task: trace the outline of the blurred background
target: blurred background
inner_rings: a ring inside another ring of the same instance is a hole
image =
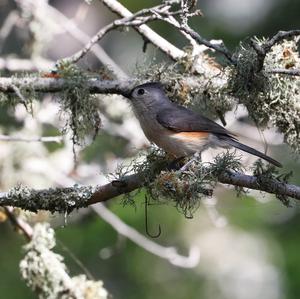
[[[89,272],[92,277],[103,280],[106,288],[116,298],[169,298],[176,299],[189,298],[250,299],[254,298],[275,299],[297,299],[300,294],[300,227],[299,204],[292,200],[288,209],[272,196],[254,192],[238,197],[235,192],[219,186],[215,198],[204,200],[192,219],[187,219],[173,207],[164,205],[151,206],[149,213],[150,230],[155,232],[159,224],[163,230],[161,236],[153,241],[163,245],[176,247],[181,254],[188,255],[189,247],[194,246],[200,250],[200,263],[192,268],[180,268],[146,251],[120,235],[91,209],[81,209],[66,217],[44,213],[23,215],[33,223],[37,221],[50,221],[55,228],[58,242],[56,251],[62,254],[72,274]],[[86,184],[99,184],[108,180],[107,175],[114,172],[119,163],[129,163],[147,143],[127,103],[119,97],[102,97],[99,106],[103,121],[103,129],[93,143],[87,140],[87,144],[79,153],[79,163],[75,171],[71,143],[67,135],[61,143],[37,143],[0,141],[0,189],[5,191],[20,183],[36,188],[45,188],[62,184],[72,185],[74,181]],[[47,69],[57,60],[74,53],[81,45],[62,25],[60,12],[77,24],[80,29],[91,36],[101,27],[113,20],[114,15],[98,1],[94,0],[91,5],[79,0],[35,1],[41,5],[33,9],[29,1],[0,0],[0,56],[1,76],[9,76],[23,70],[1,65],[1,61],[18,58],[35,62],[38,69]],[[222,39],[231,50],[237,47],[240,42],[251,36],[272,36],[279,30],[300,29],[300,2],[295,0],[201,0],[198,4],[205,17],[192,19],[191,26],[207,39]],[[14,109],[1,104],[0,111],[0,134],[28,137],[43,136],[58,136],[63,125],[63,117],[58,113],[59,107],[49,94],[33,104],[33,115],[29,115],[21,104]],[[18,264],[23,255],[22,247],[25,243],[22,236],[14,232],[7,221],[0,224],[0,298],[36,298],[21,279]],[[130,74],[150,61],[169,61],[166,57],[149,44],[146,54],[142,51],[143,39],[131,29],[111,32],[101,41],[101,45],[123,70]],[[144,193],[136,195],[136,206],[123,206],[121,199],[110,200],[108,207],[126,223],[145,236]],[[292,183],[300,184],[300,165],[297,158],[286,145],[281,144],[282,137],[268,132],[273,156],[283,163],[285,171],[293,171]],[[157,22],[149,25],[155,30],[174,44],[183,47],[185,42],[170,26]],[[154,5],[160,1],[147,1],[121,0],[122,4],[132,11]],[[102,64],[91,54],[80,62],[81,66],[90,71],[98,72]],[[256,131],[258,137],[254,144],[263,143]],[[85,269],[76,262],[74,255],[81,262]]]

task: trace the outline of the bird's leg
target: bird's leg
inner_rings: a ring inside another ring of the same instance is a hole
[[[182,172],[186,171],[189,166],[194,162],[197,160],[200,160],[201,162],[201,152],[196,152],[190,160],[180,168],[180,172]]]

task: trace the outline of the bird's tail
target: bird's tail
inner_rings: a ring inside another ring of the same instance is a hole
[[[229,145],[232,146],[241,150],[249,153],[253,155],[257,156],[261,158],[278,167],[282,167],[282,164],[270,157],[261,152],[260,152],[255,149],[241,143],[233,139],[227,138],[226,139],[222,139]]]

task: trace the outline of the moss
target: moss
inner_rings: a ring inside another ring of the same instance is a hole
[[[238,98],[240,103],[246,106],[250,116],[255,122],[259,126],[265,127],[271,125],[277,128],[284,136],[286,143],[290,145],[295,152],[300,153],[299,133],[300,131],[300,110],[299,106],[300,98],[300,94],[299,90],[300,84],[299,77],[276,74],[269,74],[270,70],[278,68],[288,69],[292,67],[300,69],[300,61],[299,54],[297,50],[297,39],[289,41],[285,40],[281,43],[272,47],[270,51],[266,56],[263,70],[256,73],[257,61],[257,55],[253,48],[246,44],[241,45],[236,54],[237,65],[231,68],[229,79],[229,88],[232,94]]]
[[[66,89],[61,93],[58,100],[61,106],[60,111],[61,117],[65,119],[66,123],[63,129],[63,134],[71,130],[72,134],[72,140],[74,145],[80,145],[83,143],[85,136],[92,133],[94,138],[97,134],[101,125],[101,120],[98,107],[98,101],[96,96],[90,94],[87,84],[87,74],[74,65],[66,63],[61,63],[58,67],[59,74],[69,82]]]
[[[236,171],[241,171],[242,169],[239,159],[236,158],[234,152],[225,152],[224,154],[218,155],[212,163],[201,163],[201,161],[196,160],[184,171],[180,170],[174,171],[164,171],[159,174],[154,181],[149,183],[147,186],[148,190],[152,197],[153,201],[157,203],[174,204],[177,209],[187,217],[192,217],[193,214],[199,206],[203,197],[211,196],[218,180],[218,177],[221,173],[230,169]]]

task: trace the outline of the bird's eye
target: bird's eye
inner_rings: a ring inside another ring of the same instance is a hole
[[[146,91],[142,88],[141,88],[137,90],[137,94],[139,95],[143,95],[145,92]]]

